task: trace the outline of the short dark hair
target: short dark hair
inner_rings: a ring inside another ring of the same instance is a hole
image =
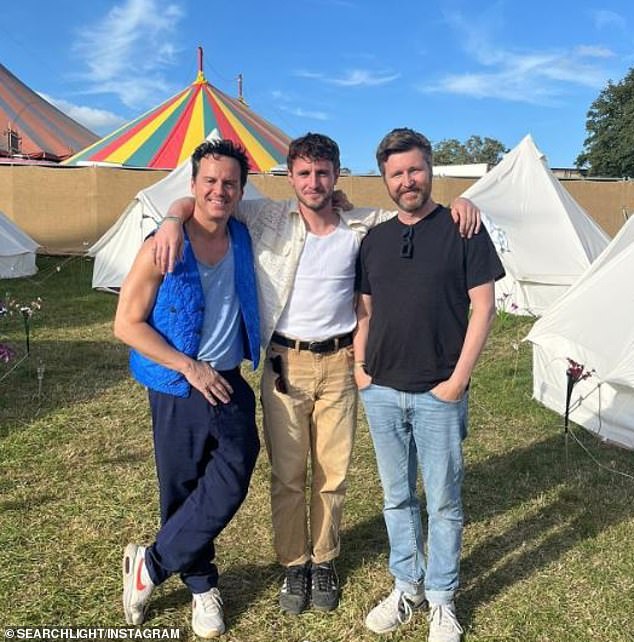
[[[420,149],[431,170],[432,164],[432,147],[430,142],[424,135],[409,128],[395,128],[385,136],[379,144],[376,153],[376,159],[381,175],[384,175],[384,165],[390,155],[396,153],[400,153],[410,151],[413,149]]]
[[[247,181],[249,169],[249,162],[245,148],[229,139],[211,140],[207,140],[200,144],[194,151],[191,156],[192,170],[192,179],[196,179],[200,166],[200,162],[202,158],[210,155],[214,157],[223,156],[235,159],[238,163],[240,167],[241,180],[241,186],[243,189]]]
[[[292,140],[289,146],[287,158],[287,168],[292,171],[293,162],[298,158],[304,158],[312,161],[319,160],[332,161],[335,172],[339,172],[340,166],[340,154],[338,144],[326,135],[309,132],[302,137]]]

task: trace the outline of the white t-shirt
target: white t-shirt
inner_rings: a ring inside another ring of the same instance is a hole
[[[359,235],[340,221],[334,231],[325,236],[318,236],[308,231],[289,298],[275,330],[285,336],[307,341],[321,340],[351,332],[356,327],[356,317],[354,307],[355,266],[360,243]]]

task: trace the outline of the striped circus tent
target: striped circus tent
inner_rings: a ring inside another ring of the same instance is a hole
[[[280,130],[251,111],[242,98],[232,98],[208,83],[202,71],[202,51],[199,47],[199,68],[197,77],[193,84],[166,101],[68,159],[64,164],[73,165],[96,164],[163,169],[173,169],[190,156],[193,150],[216,128],[221,137],[243,145],[248,154],[252,171],[268,171],[285,162],[290,138]]]
[[[67,158],[97,140],[98,136],[65,114],[27,86],[0,63],[0,157],[57,162]]]

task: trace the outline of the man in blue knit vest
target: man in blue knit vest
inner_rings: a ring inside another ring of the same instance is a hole
[[[221,597],[217,588],[218,572],[214,562],[214,540],[235,514],[245,497],[259,449],[253,392],[241,376],[239,367],[243,358],[251,358],[256,369],[259,358],[259,322],[256,285],[250,239],[245,226],[230,217],[241,198],[249,169],[245,150],[226,140],[202,143],[193,153],[191,188],[195,201],[194,215],[185,226],[184,256],[173,273],[163,276],[153,261],[154,238],[146,239],[121,290],[114,326],[115,336],[132,347],[130,362],[133,376],[149,389],[162,524],[154,542],[148,547],[128,543],[123,558],[123,604],[127,624],[142,624],[152,590],[176,572],[193,594],[192,628],[197,636],[210,639],[225,632]]]

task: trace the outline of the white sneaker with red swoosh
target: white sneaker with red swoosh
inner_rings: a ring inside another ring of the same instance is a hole
[[[124,551],[122,567],[123,573],[123,604],[126,623],[136,625],[142,624],[145,618],[147,607],[154,585],[150,579],[145,564],[145,547],[132,544],[128,544]]]

